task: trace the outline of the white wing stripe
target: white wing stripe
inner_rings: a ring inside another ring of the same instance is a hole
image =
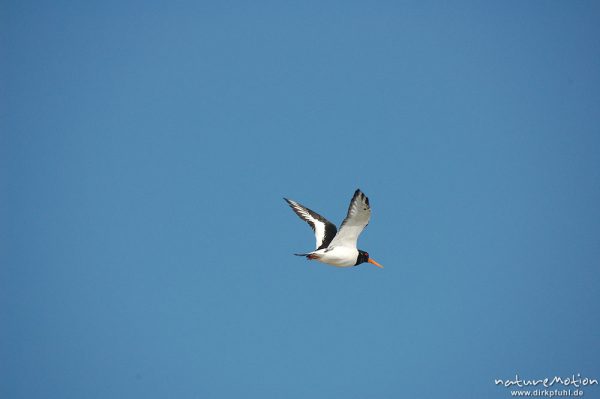
[[[292,200],[285,199],[295,212],[301,218],[309,224],[315,233],[316,245],[317,249],[321,247],[325,238],[326,234],[326,225],[327,221],[319,215],[315,213],[315,214],[324,220],[319,220],[311,215],[311,211],[300,204]]]

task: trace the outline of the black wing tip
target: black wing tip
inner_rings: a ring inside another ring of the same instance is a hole
[[[358,196],[362,197],[366,197],[366,196],[360,189],[359,187],[358,190],[357,188],[354,194],[354,197],[358,197]]]
[[[298,207],[302,208],[306,208],[304,206],[293,200],[283,197],[283,198],[287,203],[291,209],[303,219],[305,219],[297,212],[299,212]]]
[[[352,200],[357,199],[355,198],[359,197],[369,206],[370,206],[368,197],[359,189],[361,188],[357,188],[353,196]]]

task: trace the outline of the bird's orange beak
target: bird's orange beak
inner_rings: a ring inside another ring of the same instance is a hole
[[[374,260],[370,258],[368,259],[368,263],[374,264],[376,266],[380,268],[383,268],[383,266],[378,263]]]

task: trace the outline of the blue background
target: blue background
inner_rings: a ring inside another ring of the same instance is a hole
[[[1,4],[0,267],[0,395],[4,398],[293,398],[510,397],[508,389],[493,385],[494,378],[572,376],[600,377],[600,8],[596,2],[401,2],[166,2],[154,1],[50,2],[6,1]],[[374,216],[358,244],[386,267],[339,269],[291,256],[313,248],[314,236],[281,199],[289,196],[340,224],[357,186],[370,197]],[[600,387],[589,387],[585,396],[598,395]]]

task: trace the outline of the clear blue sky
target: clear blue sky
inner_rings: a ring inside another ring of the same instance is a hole
[[[0,396],[4,398],[459,398],[508,398],[508,389],[494,386],[494,378],[526,377],[537,378],[576,374],[600,378],[600,7],[593,1],[459,2],[244,2],[144,1],[52,2],[4,1],[0,7],[0,196]],[[282,201],[286,195],[340,223],[353,192],[359,186],[370,198],[374,216],[358,244],[386,267],[363,266],[340,270],[291,255],[314,247],[312,232]],[[600,395],[600,387],[590,387],[585,396]]]

